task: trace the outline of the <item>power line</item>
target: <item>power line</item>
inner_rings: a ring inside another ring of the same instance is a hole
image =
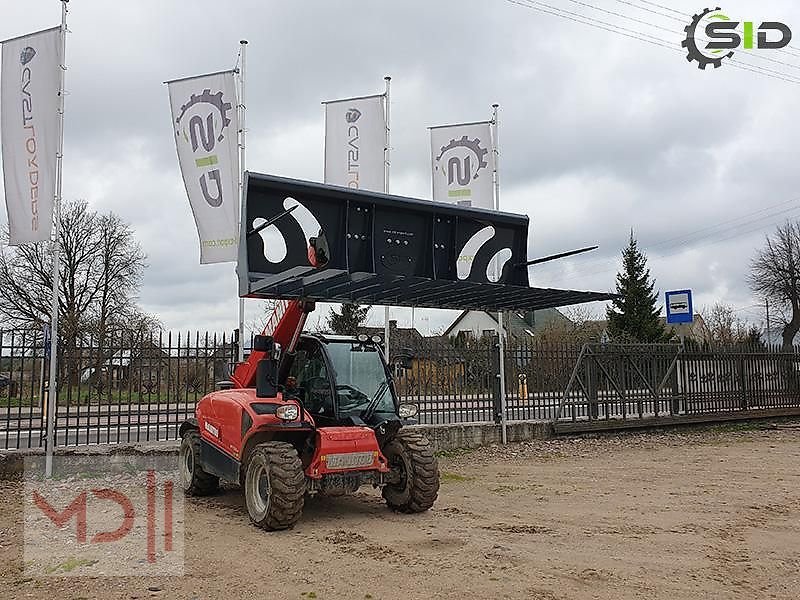
[[[560,8],[535,0],[505,0],[506,2],[543,13],[548,14],[614,33],[679,52],[683,55],[683,50],[673,45],[669,40],[665,40],[640,31],[628,28],[579,13],[577,13]],[[800,78],[796,78],[788,73],[773,70],[736,59],[729,59],[728,63],[732,67],[792,83],[800,84]]]
[[[686,16],[691,16],[690,13],[683,12],[670,7],[646,0],[639,0],[642,4],[646,4],[681,15]],[[629,2],[625,2],[623,3],[630,4]],[[619,0],[617,1],[623,2],[623,0]]]
[[[753,220],[752,217],[758,214],[786,204],[797,202],[798,198],[793,199],[762,209],[709,226],[678,236],[658,242],[649,246],[650,248],[662,246],[670,247],[692,241],[692,237],[699,233],[710,231],[721,227],[723,229],[699,237],[697,240],[727,232],[728,229],[733,230],[743,225],[751,225],[753,222],[762,220],[766,218],[771,219],[777,216],[791,212],[800,209],[800,205],[782,209],[782,210],[759,217]],[[742,224],[736,221],[748,220]],[[727,225],[736,224],[729,228]]]
[[[552,6],[553,11],[533,6],[523,2],[531,2],[534,0],[505,0],[505,1],[519,6],[579,23],[588,25],[600,29],[649,43],[653,45],[665,47],[665,48],[678,51],[678,49],[667,43],[661,43],[652,38],[642,37],[600,25],[593,24],[591,21],[598,21],[589,17],[585,17],[588,21],[578,19],[554,11],[569,12]],[[611,24],[611,26],[622,30],[631,31],[621,27]],[[572,15],[577,13],[568,13]]]
[[[692,243],[699,242],[705,239],[710,239],[715,236],[728,234],[743,226],[751,226],[755,222],[773,218],[800,209],[800,205],[781,210],[753,219],[757,215],[764,212],[772,211],[787,204],[800,201],[800,197],[788,200],[766,207],[711,225],[686,233],[649,244],[646,248],[647,251],[663,246],[665,250]],[[616,261],[615,258],[604,258],[580,263],[579,270],[584,270],[591,266]],[[558,263],[544,263],[542,267],[557,266]],[[712,232],[692,239],[697,234],[703,233],[711,231]],[[743,235],[750,232],[738,232]],[[736,222],[746,220],[743,224]],[[718,231],[711,230],[722,228]]]
[[[672,256],[686,250],[693,250],[707,246],[716,244],[756,232],[775,225],[774,222],[760,224],[753,227],[752,223],[740,224],[730,230],[734,232],[737,227],[747,225],[746,229],[717,239],[713,239],[714,235],[729,233],[724,230],[713,234],[704,242],[702,237],[692,242],[692,246],[687,249],[686,244],[672,245],[666,248],[667,252],[657,252],[654,256],[661,258]],[[586,275],[591,270],[591,274],[606,273],[616,271],[616,267],[598,270],[596,266],[617,262],[617,258],[606,258],[587,263],[581,264],[573,275],[565,277],[560,281],[570,281]],[[773,218],[786,210],[779,213],[764,216],[754,221],[760,221],[769,218]],[[644,251],[648,251],[659,244],[653,244],[646,247]],[[799,206],[788,210],[799,210]]]

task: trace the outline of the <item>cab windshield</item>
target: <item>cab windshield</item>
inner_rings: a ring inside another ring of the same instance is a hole
[[[349,342],[331,342],[326,345],[327,352],[334,371],[334,380],[339,416],[360,416],[370,407],[372,412],[394,412],[394,406],[383,362],[375,345]]]

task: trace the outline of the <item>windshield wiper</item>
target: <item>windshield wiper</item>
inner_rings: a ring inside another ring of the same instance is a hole
[[[388,387],[388,383],[384,380],[381,384],[376,392],[362,413],[362,419],[367,420],[371,418],[376,410],[379,403],[383,395],[386,391]]]

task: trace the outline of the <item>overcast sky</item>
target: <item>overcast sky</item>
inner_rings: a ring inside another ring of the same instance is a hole
[[[530,215],[529,255],[533,257],[599,243],[595,253],[531,269],[532,285],[612,291],[620,253],[633,227],[660,290],[692,288],[697,308],[722,300],[736,307],[740,316],[758,323],[764,316],[744,282],[750,257],[777,223],[800,216],[796,143],[800,130],[796,116],[800,85],[725,65],[702,72],[679,51],[684,27],[703,4],[661,0],[662,9],[642,0],[542,0],[546,4],[667,40],[669,47],[660,47],[501,0],[373,1],[305,0],[301,2],[140,0],[136,2],[70,1],[63,197],[87,200],[96,210],[117,212],[132,225],[149,261],[139,301],[169,329],[229,330],[236,326],[236,284],[232,264],[199,266],[197,235],[177,164],[165,80],[233,67],[241,38],[249,39],[247,84],[248,168],[253,171],[319,181],[322,177],[323,100],[382,92],[384,75],[392,75],[392,193],[431,198],[428,125],[488,119],[492,102],[500,103],[501,209]],[[60,21],[58,0],[2,0],[1,39],[52,26]],[[722,6],[733,20],[782,21],[800,35],[800,7],[796,2],[734,2]],[[792,49],[736,53],[741,61],[800,78],[800,36]],[[449,324],[453,312],[417,310],[415,324],[425,331]],[[407,326],[411,311],[397,308],[393,315]],[[382,324],[383,309],[374,309],[370,321]],[[247,301],[250,315],[261,309],[256,301]],[[591,307],[602,315],[602,303]]]

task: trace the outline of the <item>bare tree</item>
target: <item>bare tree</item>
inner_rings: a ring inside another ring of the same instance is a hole
[[[144,254],[134,237],[130,226],[112,213],[100,214],[90,209],[85,201],[64,202],[58,234],[60,243],[59,332],[66,366],[71,384],[76,384],[78,376],[78,356],[81,339],[91,336],[100,347],[111,329],[124,329],[136,311],[135,300],[146,263]],[[52,278],[52,252],[48,243],[27,244],[11,248],[0,242],[0,317],[15,327],[38,327],[50,320]]]
[[[747,322],[737,316],[732,306],[722,302],[717,302],[713,306],[704,308],[700,311],[702,316],[703,337],[708,343],[725,345],[746,344],[757,344],[760,339],[761,332],[758,326]]]
[[[766,237],[764,247],[757,252],[751,263],[751,271],[748,279],[751,289],[759,295],[772,301],[778,312],[784,315],[782,337],[782,346],[785,351],[791,351],[794,339],[800,329],[800,223],[790,221],[778,227],[773,235]]]
[[[553,320],[537,333],[537,339],[545,344],[581,344],[589,342],[599,342],[606,323],[597,320],[589,308],[585,306],[575,306],[561,310],[566,319]]]

